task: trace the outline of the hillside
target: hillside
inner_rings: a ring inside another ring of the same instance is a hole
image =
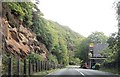
[[[39,42],[38,41],[36,38],[36,37],[35,33],[32,33],[31,31],[24,27],[23,26],[22,24],[18,26],[21,26],[18,28],[14,27],[13,29],[11,26],[10,24],[9,26],[9,21],[8,21],[3,18],[2,20],[3,36],[5,44],[5,50],[6,52],[14,55],[19,56],[22,58],[23,58],[29,54],[29,53],[33,52],[43,55],[44,58],[47,59],[47,55],[48,51],[43,43]]]
[[[43,18],[43,14],[34,3],[30,2],[21,2],[23,3],[17,2],[18,3],[12,2],[3,2],[2,5],[2,9],[4,9],[2,12],[3,33],[5,46],[5,50],[7,53],[15,55],[16,57],[20,56],[21,58],[28,57],[26,56],[33,52],[36,54],[42,55],[43,58],[47,60],[62,64],[66,65],[70,62],[75,60],[75,53],[80,50],[78,50],[78,46],[84,38],[83,36],[73,31],[69,28],[66,26],[61,25],[58,23],[51,20],[46,20],[48,19]]]

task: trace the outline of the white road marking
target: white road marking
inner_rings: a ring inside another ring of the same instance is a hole
[[[75,70],[81,74],[81,75],[85,77],[85,74],[76,69]]]

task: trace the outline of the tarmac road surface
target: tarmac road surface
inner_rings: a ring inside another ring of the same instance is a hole
[[[100,71],[96,70],[88,69],[82,69],[77,66],[71,66],[67,67],[63,69],[56,71],[47,75],[46,77],[120,77],[117,75],[115,75],[111,73],[107,72]]]

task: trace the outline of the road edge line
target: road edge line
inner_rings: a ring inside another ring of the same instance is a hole
[[[85,74],[76,69],[75,70],[81,74],[81,75],[85,77]]]

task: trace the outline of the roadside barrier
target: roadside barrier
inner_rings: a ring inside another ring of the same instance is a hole
[[[3,63],[3,68],[2,75],[32,75],[37,72],[45,71],[46,69],[46,71],[49,70],[58,68],[62,68],[65,67],[61,64],[57,64],[53,62],[47,61],[34,60],[26,59],[18,59],[20,58],[16,59],[14,57],[14,61],[12,57],[10,57],[5,59],[7,60],[4,62]]]

